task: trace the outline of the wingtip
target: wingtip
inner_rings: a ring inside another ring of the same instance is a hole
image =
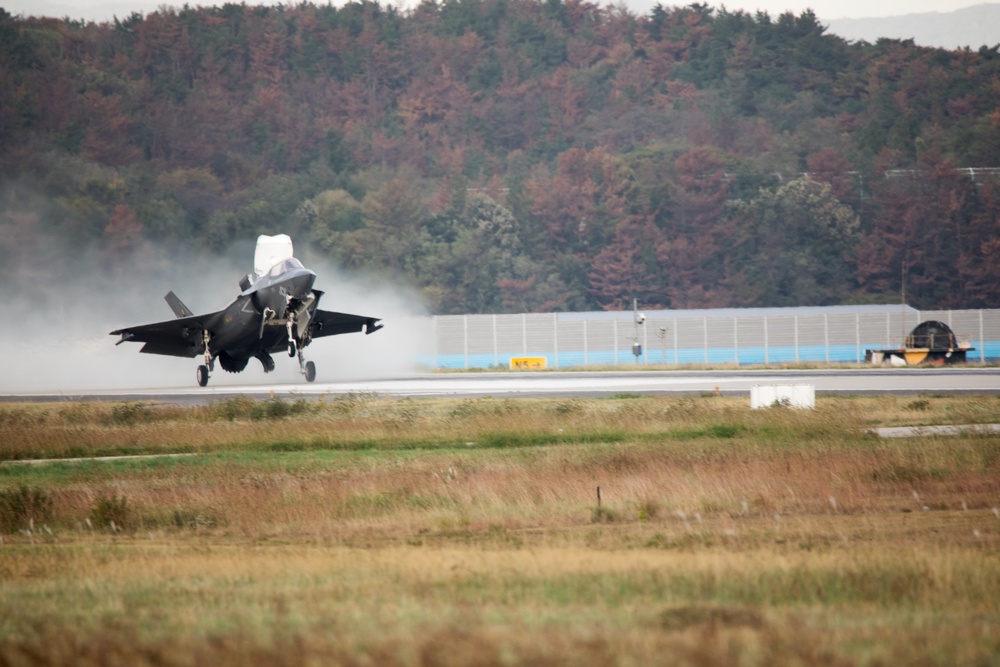
[[[115,343],[116,346],[128,341],[134,338],[134,334],[126,330],[117,330],[110,333],[110,335],[121,335],[121,339]]]

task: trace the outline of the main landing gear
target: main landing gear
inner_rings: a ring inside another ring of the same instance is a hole
[[[286,324],[288,337],[287,350],[289,357],[295,357],[297,353],[300,368],[300,372],[304,375],[307,382],[312,383],[316,377],[316,369],[315,364],[311,361],[306,362],[303,354],[302,349],[309,341],[307,337],[307,333],[303,335],[303,339],[301,343],[297,343],[294,333],[297,318],[294,310],[289,313],[288,320]]]
[[[214,370],[214,364],[215,358],[212,354],[209,346],[210,340],[210,335],[208,331],[204,329],[203,333],[204,353],[205,364],[198,366],[196,373],[197,384],[201,387],[205,387],[208,383],[210,375],[210,371]]]
[[[307,332],[300,341],[294,337],[296,318],[292,315],[286,325],[288,333],[287,350],[289,357],[298,357],[300,371],[307,382],[312,383],[316,378],[316,365],[311,361],[306,361],[302,350],[310,341]],[[204,363],[198,366],[196,370],[196,379],[198,386],[203,387],[207,386],[212,373],[217,355],[212,352],[210,345],[211,334],[207,331],[203,331]],[[234,358],[230,357],[228,352],[224,350],[217,353],[224,369],[231,372],[240,372],[246,367],[246,360],[241,357]],[[254,356],[261,362],[264,372],[269,373],[275,369],[275,363],[268,351],[261,348]]]

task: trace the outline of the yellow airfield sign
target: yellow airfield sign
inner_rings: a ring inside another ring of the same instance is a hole
[[[547,362],[546,357],[516,357],[510,359],[510,370],[543,370],[547,368]]]

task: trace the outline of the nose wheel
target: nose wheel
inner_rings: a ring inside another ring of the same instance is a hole
[[[300,366],[300,371],[305,377],[306,381],[310,383],[314,381],[316,377],[316,367],[313,361],[305,361],[301,348],[298,348],[298,358]]]
[[[207,386],[209,378],[209,370],[208,366],[204,365],[199,365],[196,372],[196,376],[197,382],[200,387],[204,387]]]

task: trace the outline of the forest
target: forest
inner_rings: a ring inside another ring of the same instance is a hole
[[[288,233],[301,248],[350,270],[417,288],[433,314],[627,309],[635,297],[644,308],[787,306],[906,302],[920,309],[997,307],[1000,302],[1000,54],[997,46],[947,51],[898,40],[852,43],[828,32],[812,12],[774,16],[696,5],[655,7],[648,15],[577,0],[426,0],[410,10],[366,0],[344,4],[165,6],[102,23],[0,14],[0,267],[17,268],[43,243],[74,251],[81,261],[140,266],[151,249],[166,246],[221,252],[260,233]],[[24,289],[14,271],[4,270],[6,287]]]

